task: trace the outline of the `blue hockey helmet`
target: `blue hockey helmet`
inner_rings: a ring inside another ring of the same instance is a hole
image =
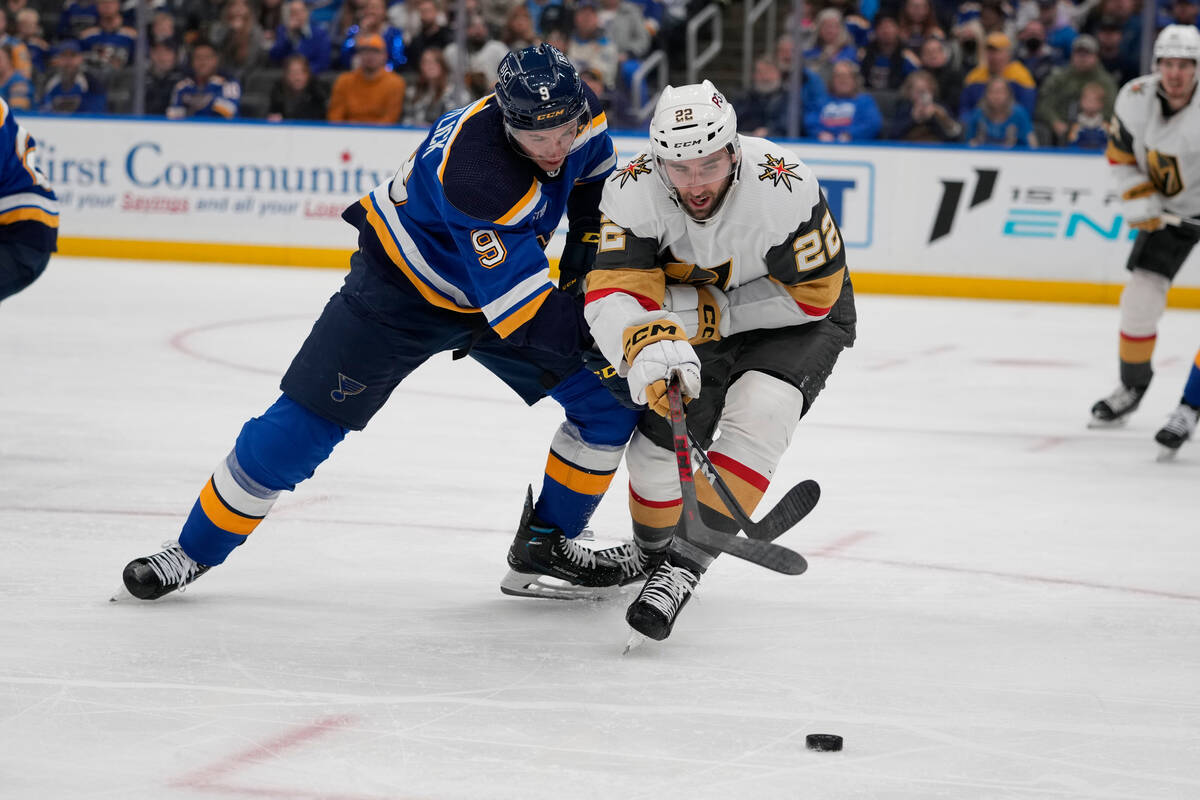
[[[536,130],[554,128],[581,117],[589,111],[582,81],[577,70],[563,53],[549,44],[540,44],[506,54],[498,66],[495,94],[507,125],[514,130]]]

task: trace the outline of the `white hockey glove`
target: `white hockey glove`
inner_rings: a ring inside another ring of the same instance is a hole
[[[717,340],[728,334],[730,327],[728,296],[716,286],[693,287],[689,285],[675,284],[667,286],[664,298],[664,308],[679,316],[683,323],[690,343],[694,345]]]
[[[1151,232],[1161,229],[1164,224],[1162,217],[1163,212],[1162,197],[1154,188],[1153,184],[1144,182],[1130,188],[1123,193],[1123,211],[1126,221],[1131,228],[1146,232]]]
[[[633,400],[639,404],[645,404],[664,417],[668,415],[667,384],[673,375],[679,375],[682,394],[689,398],[699,396],[701,387],[699,359],[692,346],[687,342],[681,325],[669,319],[665,318],[626,329],[623,336],[625,360],[631,365],[627,377]]]

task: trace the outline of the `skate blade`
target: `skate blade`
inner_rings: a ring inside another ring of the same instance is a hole
[[[626,655],[646,642],[647,638],[642,634],[631,628],[629,638],[621,654]]]
[[[1174,461],[1178,453],[1178,448],[1172,448],[1164,446],[1160,446],[1159,452],[1156,458],[1156,462],[1163,463]]]
[[[621,586],[603,587],[586,587],[578,586],[546,576],[536,574],[522,573],[510,570],[500,583],[500,591],[504,594],[513,596],[560,600],[577,600],[600,601],[611,598],[621,593]]]
[[[1111,420],[1101,420],[1094,417],[1090,418],[1086,428],[1093,429],[1105,429],[1120,428],[1126,426],[1129,420],[1127,416]]]
[[[131,594],[123,583],[122,583],[118,590],[111,595],[108,602],[122,602],[130,600],[134,600],[138,599]]]

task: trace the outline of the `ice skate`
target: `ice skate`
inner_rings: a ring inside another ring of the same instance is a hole
[[[1161,446],[1157,461],[1163,461],[1173,460],[1183,443],[1190,439],[1196,428],[1200,410],[1182,403],[1172,413],[1165,424],[1155,435],[1156,442]]]
[[[1121,385],[1108,396],[1096,402],[1091,408],[1091,418],[1088,427],[1093,428],[1115,427],[1126,423],[1130,414],[1137,409],[1148,387],[1134,387]]]
[[[638,582],[644,581],[665,556],[665,549],[658,551],[647,551],[635,542],[631,542],[595,551],[598,557],[615,562],[622,569],[622,577],[618,585],[623,586]]]
[[[143,600],[154,600],[176,590],[183,591],[187,586],[209,570],[209,566],[197,563],[185,554],[176,541],[164,543],[164,549],[158,553],[131,561],[125,568],[122,576],[125,589],[135,598]]]
[[[626,620],[635,633],[660,642],[668,637],[679,614],[692,595],[702,573],[698,570],[674,562],[672,557],[668,556],[654,569],[637,597],[627,610]],[[631,637],[627,650],[636,646],[635,638]]]
[[[501,582],[501,591],[509,595],[558,599],[600,599],[614,593],[620,585],[627,570],[616,562],[593,551],[566,537],[561,530],[545,524],[533,516],[533,499],[531,488],[528,492],[518,532],[507,555],[509,571]]]

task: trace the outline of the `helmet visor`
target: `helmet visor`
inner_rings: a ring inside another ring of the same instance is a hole
[[[659,169],[666,182],[677,189],[688,189],[715,183],[722,181],[733,173],[737,163],[727,148],[714,153],[692,159],[676,161],[665,161],[659,158]]]
[[[585,107],[584,112],[572,120],[552,128],[536,129],[523,129],[507,126],[509,136],[524,152],[527,156],[540,161],[555,161],[566,157],[580,133],[590,124],[590,114]]]

